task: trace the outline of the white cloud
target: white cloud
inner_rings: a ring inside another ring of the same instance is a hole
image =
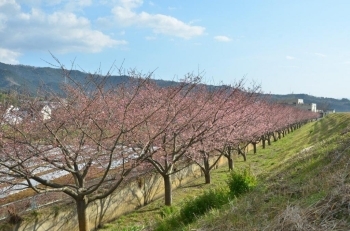
[[[290,60],[294,60],[295,58],[295,57],[287,55],[286,58],[286,59]]]
[[[284,65],[279,67],[286,68],[299,68],[299,66],[293,65]]]
[[[98,52],[104,49],[121,45],[128,43],[123,40],[116,40],[105,34],[100,31],[92,29],[90,21],[84,17],[80,17],[73,13],[68,11],[57,11],[50,14],[44,12],[38,8],[31,8],[29,12],[23,12],[20,5],[13,0],[4,1],[0,0],[0,33],[0,38],[8,38],[1,41],[1,45],[4,49],[24,51],[33,50],[47,51],[48,50],[60,53],[79,51],[84,52]],[[80,0],[75,3],[83,7],[90,4],[90,0]]]
[[[6,23],[7,19],[6,16],[0,13],[0,32],[4,29],[6,28]]]
[[[113,8],[112,12],[114,15],[116,21],[122,26],[130,26],[135,25],[141,27],[147,28],[151,28],[155,34],[162,34],[179,37],[187,39],[197,36],[202,35],[204,32],[205,28],[200,26],[193,26],[189,23],[185,23],[171,16],[166,15],[162,14],[150,14],[146,12],[137,13],[134,9],[139,7],[143,4],[143,0],[121,0],[120,5]]]
[[[73,0],[75,1],[69,0],[52,0],[48,1],[42,0],[14,0],[18,3],[21,4],[25,4],[29,6],[35,7],[48,6],[54,6],[59,9],[59,8],[68,10],[72,11],[76,11],[80,10],[84,7],[89,6],[92,4],[92,0]]]
[[[313,53],[316,55],[323,58],[327,57],[327,55],[320,53]]]
[[[73,1],[69,1],[65,4],[64,8],[66,9],[64,10],[70,11],[72,12],[81,10],[85,7],[92,5],[92,0],[77,0]]]
[[[146,36],[145,39],[148,40],[155,40],[158,39],[154,36]]]
[[[230,42],[231,40],[229,37],[225,36],[215,36],[214,39],[221,42]]]
[[[18,58],[21,54],[18,52],[17,52],[2,48],[0,48],[0,62],[6,63],[9,64],[19,64]]]
[[[142,5],[143,4],[143,0],[120,0],[120,3],[124,8],[129,9],[136,8]]]

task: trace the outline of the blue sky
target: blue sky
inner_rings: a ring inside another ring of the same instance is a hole
[[[260,84],[264,92],[277,94],[304,93],[316,96],[339,98],[350,98],[350,1],[330,0],[215,0],[155,0],[151,1],[133,0],[102,0],[98,1],[86,0],[0,0],[0,62],[36,66],[49,66],[47,62],[54,62],[49,52],[54,54],[65,66],[70,67],[73,60],[75,64],[74,69],[94,72],[100,68],[106,73],[113,65],[123,64],[125,68],[134,68],[145,73],[155,70],[153,78],[170,80],[180,78],[190,72],[204,72],[204,81],[211,84],[230,84],[244,78],[248,87],[252,83]]]

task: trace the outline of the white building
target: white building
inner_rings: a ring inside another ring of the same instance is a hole
[[[283,100],[282,102],[289,105],[293,105],[299,108],[304,110],[308,110],[313,112],[317,112],[317,105],[315,103],[305,104],[304,103],[303,99],[290,99],[288,100]]]
[[[42,116],[42,118],[44,121],[50,119],[51,119],[51,115],[52,111],[51,107],[48,105],[44,105],[40,112],[41,112]]]
[[[19,108],[17,107],[12,106],[14,105],[10,105],[9,108],[7,108],[3,116],[4,121],[9,124],[13,125],[16,124],[21,123],[22,119],[23,120],[21,116],[20,117]]]

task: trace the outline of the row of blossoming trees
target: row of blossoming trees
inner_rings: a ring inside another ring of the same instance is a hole
[[[171,175],[179,171],[190,163],[198,164],[205,176],[205,182],[210,184],[210,173],[221,156],[228,158],[229,168],[233,169],[232,154],[236,152],[246,158],[245,147],[250,144],[270,142],[271,138],[278,139],[288,131],[311,119],[316,118],[317,114],[270,102],[261,96],[258,87],[245,88],[242,81],[232,86],[210,87],[201,84],[201,78],[190,74],[177,84],[167,87],[160,87],[147,77],[134,72],[129,72],[134,79],[114,87],[108,86],[108,79],[91,75],[84,84],[75,82],[73,77],[62,89],[64,94],[50,94],[55,106],[49,119],[42,120],[38,99],[29,98],[21,101],[21,108],[26,108],[25,116],[21,115],[21,120],[15,122],[7,120],[8,116],[2,116],[0,131],[0,188],[10,190],[30,188],[39,193],[62,192],[75,199],[80,231],[89,230],[86,209],[89,203],[106,197],[121,185],[122,181],[135,174],[135,170],[154,168],[164,179],[165,197],[165,205],[172,205],[171,188]],[[1,112],[5,115],[7,107],[1,106]]]

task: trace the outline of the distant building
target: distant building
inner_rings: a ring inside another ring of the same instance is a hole
[[[324,111],[322,110],[319,111],[320,115],[320,117],[324,117],[328,115],[328,114],[332,114],[335,113],[335,109],[331,110]]]
[[[6,111],[3,116],[3,121],[9,124],[14,125],[22,122],[22,114],[19,109],[18,107],[13,107],[15,106],[11,105],[6,109]]]
[[[44,105],[40,112],[41,112],[42,116],[42,118],[44,121],[50,119],[51,119],[51,115],[52,111],[51,107],[48,105]]]
[[[283,104],[292,105],[296,106],[296,107],[304,110],[308,110],[313,112],[317,112],[317,105],[315,103],[305,104],[304,103],[303,99],[289,99],[281,101]]]
[[[5,122],[12,125],[21,123],[25,118],[29,118],[33,120],[40,119],[44,121],[47,120],[51,119],[52,111],[53,109],[57,108],[57,105],[47,102],[41,102],[36,106],[38,107],[29,107],[25,108],[13,107],[15,106],[11,105],[8,107],[3,115],[3,123]],[[38,114],[35,112],[39,112]]]

